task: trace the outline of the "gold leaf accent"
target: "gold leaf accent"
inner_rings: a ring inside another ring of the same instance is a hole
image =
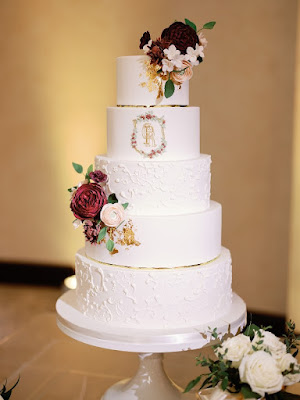
[[[148,78],[146,82],[142,82],[140,85],[143,87],[147,87],[147,89],[151,92],[156,90],[159,94],[161,91],[162,81],[160,75],[157,74],[157,71],[161,68],[157,65],[153,64],[151,64],[149,60],[146,60],[142,63],[144,64],[145,72],[146,77]]]

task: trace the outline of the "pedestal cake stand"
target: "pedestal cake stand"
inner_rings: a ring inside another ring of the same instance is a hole
[[[236,334],[246,323],[246,305],[240,297],[233,293],[232,305],[228,313],[221,319],[213,321],[209,324],[175,329],[147,330],[128,328],[112,328],[86,316],[78,310],[75,290],[70,290],[59,298],[56,305],[58,327],[66,334],[74,339],[87,344],[107,349],[139,353],[140,364],[137,373],[133,378],[124,380],[115,384],[106,391],[100,400],[164,400],[195,399],[195,394],[182,394],[182,389],[169,379],[163,368],[163,353],[199,349],[210,343],[212,339],[209,330],[216,327],[221,337],[227,333]]]

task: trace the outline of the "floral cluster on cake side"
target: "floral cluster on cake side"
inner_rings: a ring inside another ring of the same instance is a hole
[[[197,358],[197,365],[208,368],[208,372],[200,375],[191,381],[186,387],[185,392],[189,391],[195,386],[200,384],[200,398],[217,400],[234,399],[254,399],[265,398],[270,400],[292,398],[290,394],[283,391],[284,387],[300,382],[300,366],[295,358],[298,352],[300,337],[295,335],[295,324],[291,320],[287,324],[287,332],[282,340],[269,331],[270,327],[260,328],[253,324],[248,325],[244,331],[236,336],[228,338],[217,345],[212,346],[216,359],[207,358],[203,356]],[[219,336],[216,327],[211,333],[213,339],[217,340]]]
[[[134,238],[133,227],[131,221],[125,221],[126,217],[126,211],[129,203],[120,204],[115,193],[109,193],[106,186],[107,180],[107,175],[100,170],[93,170],[93,165],[89,166],[84,175],[82,165],[72,162],[73,167],[78,174],[83,174],[84,179],[74,186],[67,190],[71,193],[70,206],[71,210],[75,218],[72,225],[76,228],[82,225],[86,240],[92,244],[98,244],[105,243],[107,250],[113,254],[118,252],[115,246],[116,243],[127,246],[140,244]]]
[[[168,98],[172,96],[175,90],[175,85],[180,87],[182,83],[190,79],[193,75],[193,67],[198,65],[203,61],[204,55],[204,51],[207,46],[207,41],[203,34],[202,30],[207,29],[212,29],[215,24],[215,20],[204,24],[198,31],[195,24],[186,18],[185,23],[178,21],[173,23],[162,31],[161,36],[155,40],[152,40],[149,31],[144,32],[140,40],[140,47],[149,58],[146,66],[149,82],[142,85],[147,86],[149,90],[153,90],[158,87],[158,98],[164,96]],[[165,81],[164,92],[162,82]]]

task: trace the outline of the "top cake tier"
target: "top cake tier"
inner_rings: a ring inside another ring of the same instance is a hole
[[[147,72],[147,63],[151,59],[147,56],[126,56],[117,58],[117,106],[189,106],[189,82],[185,81],[181,86],[176,86],[174,94],[170,98],[162,97],[160,102],[157,101],[158,90],[157,86],[153,85]],[[165,81],[162,81],[163,89]]]

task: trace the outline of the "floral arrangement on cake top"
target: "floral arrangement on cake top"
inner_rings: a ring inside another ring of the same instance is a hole
[[[92,244],[96,244],[105,243],[107,250],[113,254],[119,252],[115,247],[116,242],[122,245],[140,245],[134,238],[134,234],[132,230],[132,223],[129,221],[125,224],[125,211],[128,207],[128,203],[120,204],[115,194],[113,193],[108,194],[106,186],[107,180],[107,175],[99,170],[93,171],[93,165],[89,166],[84,175],[82,165],[73,162],[72,164],[75,171],[81,175],[83,172],[84,179],[75,186],[68,189],[71,194],[70,208],[75,217],[73,225],[76,229],[83,224],[83,229],[86,240]],[[118,228],[122,225],[122,231]]]
[[[184,391],[188,392],[200,382],[200,398],[217,400],[250,398],[255,399],[263,398],[273,400],[295,398],[291,394],[283,391],[284,387],[300,382],[300,366],[295,358],[298,352],[300,337],[295,335],[295,324],[290,320],[287,324],[287,331],[282,340],[269,331],[270,327],[260,328],[253,324],[248,325],[244,331],[236,336],[227,339],[216,345],[212,346],[216,359],[197,357],[197,365],[208,368],[208,372],[200,375],[190,382]],[[217,340],[219,336],[215,328],[211,333],[213,339]]]
[[[175,90],[175,85],[179,86],[193,76],[193,67],[198,65],[203,61],[204,55],[204,50],[207,45],[207,41],[203,34],[202,30],[207,29],[213,29],[216,22],[212,21],[205,24],[198,31],[195,24],[186,18],[185,23],[177,21],[173,23],[162,31],[161,36],[155,40],[152,40],[149,31],[144,32],[140,40],[140,47],[150,59],[147,65],[148,77],[151,83],[147,85],[149,89],[153,91],[154,87],[158,87],[158,99],[164,95],[167,99],[172,96]],[[165,81],[164,93],[162,87],[162,81]]]

